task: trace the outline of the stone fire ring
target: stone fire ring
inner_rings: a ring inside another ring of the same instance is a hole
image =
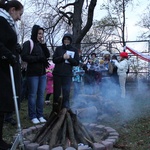
[[[111,150],[113,149],[113,145],[118,141],[119,135],[117,131],[116,133],[116,130],[110,127],[107,127],[103,125],[91,124],[87,124],[84,126],[88,125],[88,127],[91,127],[98,131],[98,130],[102,130],[102,129],[106,131],[108,135],[106,139],[104,140],[102,140],[96,143],[93,143],[94,147],[94,150]],[[22,130],[22,134],[24,138],[24,142],[25,150],[49,150],[49,145],[45,145],[39,146],[39,144],[37,143],[33,143],[29,140],[27,140],[27,137],[30,135],[35,134],[39,129],[40,131],[41,127],[45,124],[40,124],[42,125],[38,125],[28,128],[29,129],[24,129]],[[92,148],[87,145],[83,145],[81,144],[78,146],[78,150],[92,150]],[[52,148],[52,150],[62,150],[64,149],[60,146],[58,147]],[[69,147],[67,148],[65,149],[67,150],[77,150],[73,147]]]

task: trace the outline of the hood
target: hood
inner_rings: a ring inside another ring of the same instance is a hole
[[[32,27],[31,38],[34,42],[38,42],[37,39],[38,31],[42,29],[44,32],[44,29],[38,25],[35,25]]]
[[[69,33],[68,33],[64,35],[62,40],[63,46],[64,44],[64,38],[66,37],[70,39],[70,45],[72,42],[72,35]]]

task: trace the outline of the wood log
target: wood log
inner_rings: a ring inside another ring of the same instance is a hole
[[[71,146],[77,149],[78,147],[78,145],[75,138],[73,125],[72,120],[70,115],[71,114],[67,112],[67,118],[68,132],[68,137],[70,140]]]
[[[49,145],[50,149],[54,147],[56,143],[57,134],[62,125],[64,121],[64,120],[67,110],[66,108],[63,108],[61,112],[57,115],[59,115],[59,118],[55,125],[55,126],[52,130],[50,137]]]
[[[32,142],[36,142],[40,144],[41,143],[45,140],[43,139],[46,139],[46,133],[47,135],[50,131],[52,127],[53,126],[54,126],[56,121],[58,118],[57,114],[56,113],[52,113],[52,114],[49,118],[49,119],[41,129],[36,135],[32,141]]]
[[[32,141],[38,143],[39,145],[48,144],[49,144],[49,149],[51,149],[57,146],[62,146],[64,150],[65,149],[70,146],[76,148],[74,149],[78,149],[78,143],[83,143],[84,145],[88,145],[92,147],[93,149],[93,144],[95,141],[93,136],[92,135],[78,119],[76,114],[73,113],[71,109],[69,110],[68,110],[65,108],[64,108],[59,112],[52,111],[48,119],[48,120],[38,133],[37,133]]]
[[[89,143],[83,138],[84,136],[81,131],[78,125],[79,125],[77,121],[78,121],[76,118],[76,114],[73,113],[72,110],[69,110],[69,112],[71,116],[73,124],[73,125],[75,136],[77,143],[82,143],[86,145]]]
[[[79,125],[79,127],[81,130],[81,132],[83,132],[85,136],[85,139],[86,137],[89,141],[94,142],[95,142],[95,140],[93,136],[79,121],[77,121]],[[77,118],[76,117],[76,119],[77,119]]]
[[[69,111],[71,115],[71,118],[75,121],[73,122],[78,124],[76,125],[80,128],[78,129],[82,129],[80,130],[85,134],[86,138],[93,142],[95,142],[95,140],[92,134],[92,133],[89,132],[85,127],[79,120],[77,117],[78,116],[71,111],[73,110],[69,110]]]
[[[88,143],[84,138],[84,136],[80,129],[79,128],[78,123],[74,122],[74,129],[76,136],[77,142],[80,143],[84,143],[82,144],[87,145]]]
[[[53,110],[51,111],[59,113],[61,111],[62,103],[62,96],[60,96],[57,102],[53,102]]]
[[[67,133],[66,135],[67,129],[67,121],[65,119],[62,131],[62,139],[61,143],[63,147],[64,149],[65,147],[65,143],[67,142],[65,142],[67,137]]]

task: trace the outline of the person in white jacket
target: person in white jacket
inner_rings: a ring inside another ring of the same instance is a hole
[[[113,61],[117,67],[118,68],[117,71],[119,78],[119,82],[121,90],[121,98],[125,98],[126,94],[125,84],[126,82],[126,78],[128,67],[128,53],[126,52],[121,52],[120,55],[120,62],[116,61],[118,60],[113,60]]]

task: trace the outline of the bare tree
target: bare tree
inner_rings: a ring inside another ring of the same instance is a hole
[[[51,31],[51,33],[55,31],[55,29],[58,29],[57,27],[61,25],[61,29],[60,27],[59,30],[60,31],[65,32],[62,28],[63,27],[65,26],[67,30],[73,34],[73,41],[76,47],[80,48],[80,43],[86,34],[90,29],[93,23],[94,10],[97,2],[97,0],[70,0],[72,1],[66,0],[58,0],[54,2],[50,2],[50,0],[32,0],[32,5],[33,3],[35,8],[36,6],[36,11],[39,17],[44,17],[45,21],[43,22],[46,22],[46,18],[47,20],[50,15],[53,15],[53,19],[52,22],[49,27],[47,25],[47,30]],[[86,10],[87,12],[87,17],[86,22],[84,19],[84,25],[83,22],[83,10]],[[49,22],[51,21],[49,20],[48,20]]]
[[[109,18],[113,21],[110,22],[114,23],[114,27],[115,25],[117,33],[116,35],[119,39],[120,43],[123,43],[122,47],[123,46],[127,45],[126,44],[126,39],[125,35],[126,36],[125,32],[126,22],[126,8],[131,1],[132,3],[132,0],[110,0],[108,3],[104,4],[103,3],[103,8],[107,10]],[[115,21],[113,20],[117,20],[117,24],[116,25],[116,21],[114,22]]]
[[[112,39],[113,34],[112,34],[114,30],[115,26],[110,21],[112,20],[110,20],[106,17],[103,18],[99,21],[97,21],[97,20],[93,22],[93,24],[91,28],[82,41],[82,49],[84,53],[82,53],[86,56],[89,56],[92,52],[96,52],[98,56],[102,54],[100,53],[105,50],[109,50],[109,43]]]
[[[147,10],[147,13],[144,13],[141,18],[142,19],[138,22],[137,26],[138,25],[144,29],[145,29],[145,30],[140,37],[141,38],[145,40],[145,39],[149,39],[150,37],[150,5],[149,5],[146,10]]]

